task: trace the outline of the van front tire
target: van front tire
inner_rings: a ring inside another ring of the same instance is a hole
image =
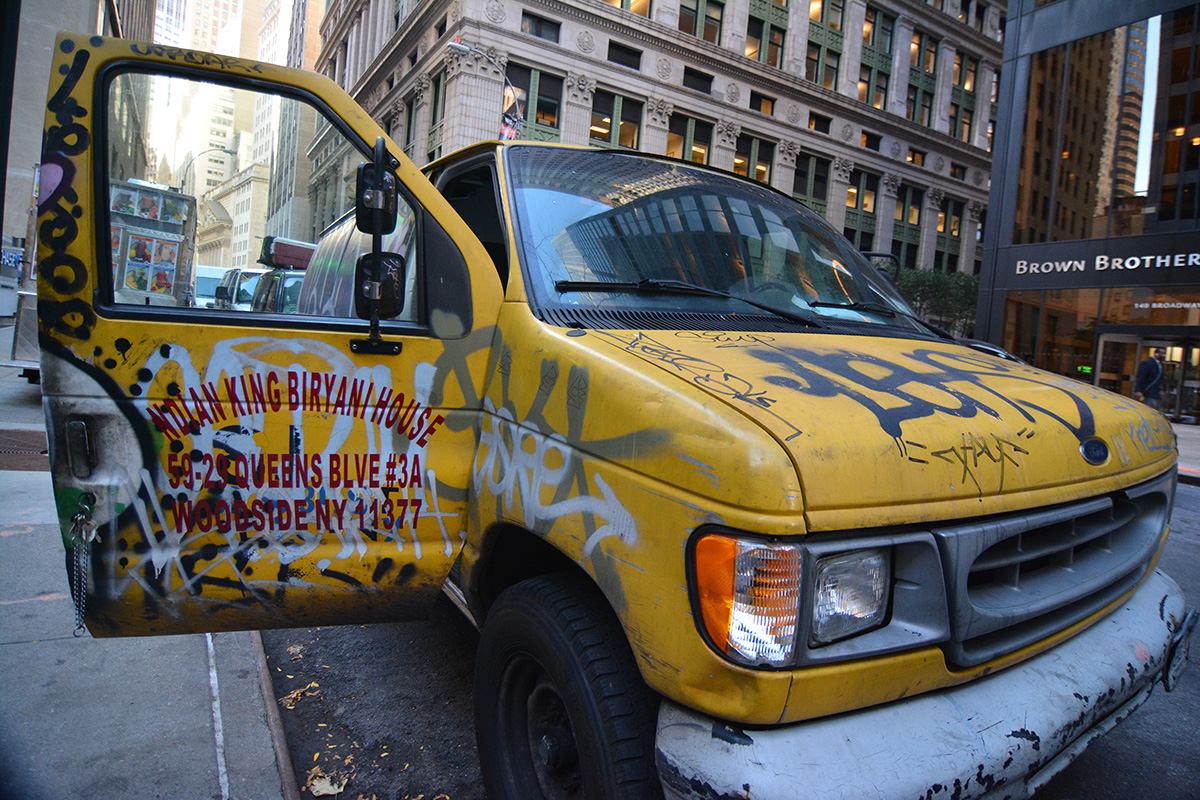
[[[476,664],[474,697],[477,744],[485,786],[490,800],[600,800],[656,799],[663,797],[653,762],[657,699],[642,681],[618,621],[594,585],[574,576],[554,575],[527,580],[507,589],[496,601],[483,627]]]

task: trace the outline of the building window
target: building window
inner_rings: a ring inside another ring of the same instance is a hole
[[[845,234],[858,250],[874,250],[874,237],[876,229],[876,208],[880,176],[857,169],[851,173],[850,182],[847,188]]]
[[[863,131],[861,139],[861,146],[865,148],[878,152],[881,148],[881,135]]]
[[[523,33],[547,40],[556,43],[560,42],[560,23],[545,18],[528,12],[522,12],[521,29]]]
[[[978,68],[978,60],[957,52],[955,59],[953,77],[954,85],[962,89],[966,92],[974,92]]]
[[[504,114],[521,117],[536,127],[526,131],[527,138],[550,139],[556,140],[561,107],[563,78],[519,65],[510,62],[506,68],[506,75],[512,88],[505,88]],[[548,136],[537,136],[538,126],[554,131]],[[517,96],[511,96],[514,88]]]
[[[769,21],[751,15],[748,23],[745,50],[746,57],[777,68],[781,68],[783,63],[782,58],[784,38],[786,29]]]
[[[919,227],[921,216],[921,208],[924,201],[924,190],[903,183],[897,198],[894,219],[898,224]]]
[[[956,179],[965,181],[967,178],[967,168],[963,165],[955,163],[951,163],[950,172],[950,177]]]
[[[932,118],[933,92],[910,83],[906,105],[906,117],[911,121],[927,127],[931,126]]]
[[[795,198],[812,207],[819,212],[824,213],[828,195],[829,176],[831,161],[818,156],[802,153],[797,158],[792,193]]]
[[[707,164],[712,140],[713,125],[681,114],[673,114],[670,119],[668,132],[667,151],[668,156],[701,164]]]
[[[833,30],[841,30],[843,21],[843,0],[810,0],[810,20],[821,23]]]
[[[819,133],[829,134],[832,122],[832,118],[811,111],[809,115],[808,125],[809,129]]]
[[[639,134],[643,103],[603,90],[595,90],[593,97],[593,105],[590,130],[590,141],[603,146],[637,149],[639,142]]]
[[[642,54],[640,50],[626,46],[614,41],[610,41],[608,51],[608,60],[613,63],[636,70],[640,69],[640,61]]]
[[[938,43],[938,39],[919,31],[914,31],[910,51],[910,63],[914,70],[919,70],[933,76],[936,71],[936,54]]]
[[[830,90],[836,90],[840,63],[840,53],[828,47],[810,41],[808,45],[805,72],[805,78],[813,83],[817,83]]]
[[[859,102],[867,103],[879,110],[884,110],[887,102],[887,95],[890,76],[886,73],[870,67],[864,63],[860,69],[860,77],[858,85]]]
[[[770,183],[771,168],[774,152],[774,144],[748,135],[740,135],[737,140],[734,163],[734,173],[743,176],[752,178],[760,183]]]
[[[864,48],[870,48],[880,53],[890,53],[892,49],[892,44],[895,22],[894,17],[868,5],[866,12],[863,27],[863,42]]]
[[[755,91],[751,91],[750,96],[750,109],[769,116],[773,114],[775,99]]]
[[[684,32],[696,36],[714,44],[719,44],[720,40],[724,9],[724,3],[717,0],[682,0],[680,7],[679,24],[679,29]]]
[[[611,6],[625,10],[644,17],[649,17],[650,9],[650,0],[603,0]]]
[[[712,88],[713,76],[690,67],[685,67],[683,77],[683,86],[687,88],[707,94],[711,94]]]
[[[973,117],[973,111],[957,103],[951,103],[950,110],[949,131],[950,135],[964,142],[970,142],[971,128]]]

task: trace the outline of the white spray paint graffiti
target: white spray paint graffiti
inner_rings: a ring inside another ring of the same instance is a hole
[[[164,470],[143,468],[139,475],[125,476],[107,503],[114,518],[121,508],[132,506],[148,550],[134,560],[125,573],[148,589],[139,571],[149,564],[168,592],[190,588],[217,567],[240,557],[256,562],[272,557],[285,566],[316,552],[327,533],[295,524],[253,532],[246,543],[233,528],[223,533],[227,546],[205,564],[186,569],[181,557],[221,531],[183,531],[159,499],[177,496],[183,491]],[[180,344],[155,351],[143,366],[154,376],[166,367],[178,370],[181,393],[244,376],[284,378],[313,369],[295,362],[285,367],[277,363],[279,353],[303,354],[326,365],[321,371],[358,380],[391,391],[393,374],[385,365],[358,368],[341,350],[317,340],[283,340],[267,337],[244,337],[218,343],[203,375],[195,368],[190,350]],[[345,414],[332,414],[328,438],[319,454],[326,460],[339,453],[358,425],[364,426],[368,455],[378,455],[382,463],[404,457],[407,463],[426,463],[427,444],[390,433],[385,424]],[[260,408],[238,415],[236,424],[203,426],[188,432],[191,449],[202,453],[231,452],[247,457],[264,455],[261,438],[268,412]],[[401,553],[411,541],[415,558],[421,559],[421,544],[414,531],[407,536],[398,524],[391,530],[382,530],[360,514],[348,513],[333,531],[341,548],[333,560],[363,559],[370,550],[364,527],[394,544]],[[258,499],[312,507],[318,500],[353,504],[387,500],[384,489],[369,487],[276,488],[263,486],[253,491]],[[421,519],[436,519],[447,557],[454,551],[445,518],[458,518],[458,513],[441,510],[434,470],[424,470],[421,488],[391,489],[422,503]],[[424,361],[414,367],[413,396],[421,407],[427,408],[437,368]],[[293,409],[291,423],[300,440],[285,444],[307,454],[303,409]],[[232,502],[239,491],[236,486],[222,485],[210,494],[208,500]],[[144,416],[151,401],[140,400],[134,402]],[[332,565],[331,559],[322,559],[318,566],[323,570]],[[250,583],[235,569],[244,585]]]
[[[523,510],[525,523],[530,530],[536,530],[540,523],[550,522],[568,514],[592,514],[606,522],[589,535],[583,546],[583,557],[590,557],[595,548],[603,539],[614,536],[630,546],[638,540],[636,521],[597,472],[591,477],[603,496],[581,495],[546,504],[541,499],[544,489],[558,489],[568,476],[572,450],[560,436],[543,434],[531,428],[517,424],[512,414],[506,409],[497,410],[489,397],[484,402],[486,412],[474,474],[475,491],[479,493],[486,479],[488,490],[503,501],[505,510],[511,511],[519,501]],[[550,466],[551,461],[558,462],[558,466]]]

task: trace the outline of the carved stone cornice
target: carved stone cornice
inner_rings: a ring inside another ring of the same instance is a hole
[[[654,127],[665,128],[669,126],[669,119],[674,111],[674,106],[672,102],[662,98],[652,98],[647,103],[645,108],[648,115],[648,123]]]
[[[568,72],[566,83],[568,94],[568,101],[578,104],[591,106],[596,86],[596,80],[581,73]]]
[[[882,176],[883,195],[890,197],[894,197],[898,196],[903,181],[900,174],[889,172]]]
[[[933,209],[940,209],[945,197],[945,192],[940,188],[935,187],[928,190],[926,194],[926,207]]]
[[[976,200],[971,200],[966,203],[966,208],[968,219],[972,223],[977,224],[981,221],[982,215],[987,206]]]
[[[721,146],[729,148],[736,148],[737,139],[741,135],[742,127],[737,121],[725,119],[717,121],[714,130],[717,139],[717,143]]]
[[[855,167],[855,162],[838,156],[834,158],[832,163],[835,179],[844,183],[849,183],[853,171]]]
[[[787,168],[794,168],[801,149],[799,144],[792,140],[783,140],[778,143],[776,150],[777,155],[780,166]]]

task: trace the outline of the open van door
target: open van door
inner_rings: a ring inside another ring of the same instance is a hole
[[[380,621],[421,615],[435,599],[465,538],[465,510],[482,393],[502,293],[494,268],[477,239],[400,150],[388,141],[386,163],[396,178],[397,268],[406,271],[404,311],[379,323],[380,346],[365,347],[368,324],[356,315],[323,316],[194,307],[189,302],[194,264],[239,268],[252,266],[265,236],[311,242],[356,201],[354,175],[383,131],[337,86],[320,75],[201,52],[63,33],[57,41],[47,110],[39,203],[39,336],[54,485],[76,604],[94,635],[120,635]],[[312,264],[304,278],[353,282],[355,264]]]

